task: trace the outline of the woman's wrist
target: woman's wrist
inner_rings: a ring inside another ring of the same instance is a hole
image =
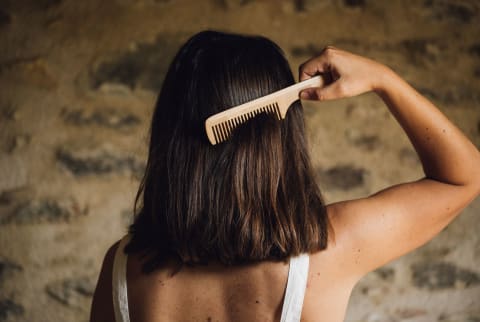
[[[372,90],[376,93],[381,97],[383,97],[389,93],[393,88],[401,82],[401,78],[390,68],[382,64],[379,71],[372,84]]]

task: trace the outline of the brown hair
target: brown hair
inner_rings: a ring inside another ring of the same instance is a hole
[[[127,253],[140,252],[148,256],[144,266],[145,271],[153,270],[170,257],[178,258],[182,263],[194,264],[215,261],[230,265],[266,260],[283,260],[301,253],[321,250],[327,247],[327,218],[324,204],[313,176],[304,131],[303,109],[299,101],[292,106],[284,120],[279,121],[267,113],[256,117],[237,129],[229,140],[214,146],[208,142],[203,124],[207,117],[220,111],[270,93],[293,84],[294,80],[287,61],[279,48],[267,38],[236,35],[207,31],[193,36],[178,52],[169,69],[158,98],[152,120],[148,160],[145,174],[138,192],[135,207],[138,211],[130,231],[132,239],[126,249]]]

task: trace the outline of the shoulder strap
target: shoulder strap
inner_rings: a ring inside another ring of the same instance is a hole
[[[115,322],[130,322],[129,315],[128,301],[127,290],[126,272],[127,266],[127,256],[124,252],[124,248],[130,239],[130,235],[126,235],[120,242],[116,251],[114,259],[112,278],[113,302],[115,317]]]
[[[307,283],[309,266],[309,258],[308,254],[304,254],[291,258],[284,301],[282,311],[281,322],[300,322],[302,310],[303,305],[303,301]]]

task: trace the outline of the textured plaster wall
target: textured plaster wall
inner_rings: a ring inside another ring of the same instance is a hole
[[[480,5],[478,1],[423,0],[419,1],[329,0],[266,1],[256,0],[0,0],[0,321],[87,321],[91,299],[102,258],[107,247],[121,237],[130,221],[134,195],[144,166],[146,135],[155,98],[172,55],[190,35],[207,28],[265,35],[277,42],[285,51],[295,72],[300,63],[330,44],[372,57],[388,64],[431,99],[479,146],[480,142],[479,86],[480,82]],[[480,322],[480,249],[479,222],[480,200],[476,200],[463,214],[429,244],[369,275],[356,287],[348,309],[347,321],[381,322],[411,321]],[[411,145],[378,98],[369,94],[356,98],[305,106],[312,155],[320,184],[328,201],[365,196],[389,185],[421,177],[421,167]]]

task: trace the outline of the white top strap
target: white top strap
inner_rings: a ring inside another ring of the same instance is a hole
[[[127,256],[124,252],[124,248],[130,239],[130,235],[126,235],[120,242],[115,254],[113,267],[112,280],[113,302],[115,317],[115,322],[130,322],[129,316],[128,301],[126,276],[127,270]]]
[[[285,295],[282,311],[281,322],[299,322],[301,318],[304,296],[306,288],[309,268],[309,258],[308,254],[304,254],[291,258]]]

